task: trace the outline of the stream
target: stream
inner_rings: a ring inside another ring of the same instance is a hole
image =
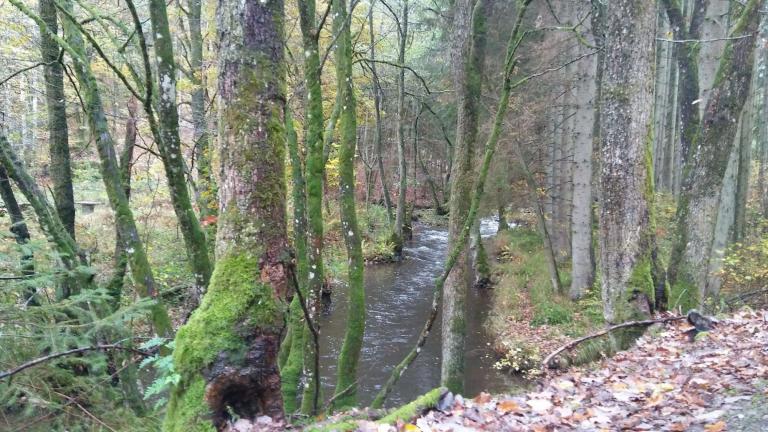
[[[415,223],[413,239],[404,247],[405,259],[398,263],[369,265],[365,269],[365,281],[367,316],[363,346],[359,366],[358,401],[363,406],[369,405],[395,366],[415,344],[430,309],[435,278],[442,270],[448,247],[447,229],[431,227]],[[490,346],[492,340],[482,329],[492,292],[472,289],[468,297],[465,394],[472,397],[481,391],[504,392],[520,380],[493,369],[495,359]],[[416,360],[406,371],[388,398],[386,406],[397,406],[409,401],[439,385],[441,349],[440,345],[441,321],[439,315],[427,341]],[[337,361],[344,335],[347,310],[347,285],[341,283],[334,286],[332,300],[325,307],[320,319],[321,331],[321,370],[323,394],[328,399],[335,386]],[[492,219],[482,219],[481,236],[486,237],[496,234],[497,222]]]

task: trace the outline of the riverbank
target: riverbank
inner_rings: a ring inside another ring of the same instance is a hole
[[[369,419],[348,420],[344,427],[327,427],[327,430],[389,431],[458,431],[462,430],[527,431],[575,430],[588,431],[618,430],[691,431],[738,431],[749,432],[762,430],[768,421],[768,311],[743,310],[721,319],[716,328],[691,340],[687,333],[692,327],[685,321],[672,322],[652,328],[630,349],[598,363],[555,372],[538,382],[534,391],[516,395],[497,395],[481,394],[472,399],[447,395],[435,402],[429,412],[415,413],[409,420],[386,425]],[[357,415],[374,415],[378,413],[360,412]]]
[[[522,224],[514,228],[501,232],[487,241],[494,284],[489,314],[486,325],[495,342],[493,347],[500,359],[495,366],[512,374],[520,374],[532,378],[542,373],[539,367],[541,360],[547,353],[571,339],[588,334],[603,325],[602,308],[598,292],[590,292],[581,300],[574,303],[562,293],[556,293],[551,285],[541,237],[532,225]],[[570,364],[580,364],[597,359],[607,352],[608,345],[599,340],[582,346],[565,360]],[[561,269],[561,277],[568,275],[567,269]],[[562,285],[567,286],[569,281],[564,280]]]

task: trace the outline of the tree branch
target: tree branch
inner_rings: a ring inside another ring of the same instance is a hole
[[[151,355],[150,353],[136,349],[122,346],[118,344],[110,344],[106,345],[98,345],[73,349],[66,351],[51,354],[34,359],[8,371],[0,372],[0,380],[10,377],[23,371],[30,368],[54,359],[75,354],[91,351],[114,350],[122,350],[132,352],[146,357]]]
[[[686,316],[675,316],[665,318],[627,322],[612,326],[598,332],[573,340],[557,349],[551,353],[543,360],[542,364],[545,369],[552,367],[551,363],[554,358],[564,351],[572,349],[582,342],[596,338],[607,334],[618,329],[639,326],[646,326],[658,323],[665,323],[674,321],[678,321],[686,319]]]

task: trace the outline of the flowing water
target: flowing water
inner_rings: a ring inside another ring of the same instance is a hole
[[[413,346],[423,326],[430,309],[435,278],[441,272],[447,253],[448,239],[447,230],[415,224],[414,237],[404,248],[406,260],[397,263],[366,266],[365,281],[367,316],[364,340],[359,367],[358,398],[361,405],[368,405],[390,374],[393,368]],[[491,339],[484,333],[483,322],[487,314],[490,292],[472,289],[468,298],[465,394],[473,396],[481,391],[504,392],[519,381],[492,368],[495,360],[490,348]],[[426,344],[413,364],[407,369],[388,399],[387,406],[400,405],[438,386],[440,379],[440,317],[438,317]],[[336,376],[336,363],[343,339],[347,309],[347,286],[339,283],[334,289],[331,303],[327,305],[321,318],[321,366],[323,390],[326,397],[332,394]],[[491,219],[484,219],[481,224],[481,234],[485,237],[495,234],[498,224]]]

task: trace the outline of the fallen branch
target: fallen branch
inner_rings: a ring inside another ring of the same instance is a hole
[[[544,359],[542,363],[544,369],[549,368],[553,359],[564,351],[572,349],[582,342],[589,340],[608,334],[613,331],[618,329],[639,326],[646,326],[658,323],[665,323],[674,321],[685,320],[687,316],[675,316],[656,319],[626,322],[609,327],[603,330],[571,341],[555,350]]]
[[[35,359],[25,363],[11,370],[0,372],[0,380],[10,377],[24,370],[57,358],[89,351],[116,350],[120,350],[129,351],[146,357],[152,354],[132,348],[127,347],[117,344],[110,344],[108,345],[100,345],[78,348],[51,354],[41,357]]]

